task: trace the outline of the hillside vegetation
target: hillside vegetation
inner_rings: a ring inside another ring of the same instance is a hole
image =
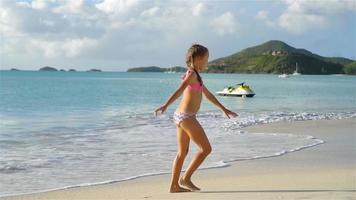
[[[221,58],[209,62],[209,69],[205,72],[218,73],[273,73],[277,74],[282,73],[293,73],[298,65],[298,72],[304,74],[333,74],[348,73],[353,69],[352,67],[344,68],[354,61],[350,59],[339,57],[323,57],[304,49],[297,49],[281,41],[276,40],[272,40],[257,46],[247,48],[237,53]]]

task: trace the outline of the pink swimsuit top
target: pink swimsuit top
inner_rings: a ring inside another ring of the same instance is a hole
[[[187,86],[187,87],[189,91],[193,91],[202,92],[203,88],[203,84],[200,84],[200,82],[195,82],[197,83],[192,83]],[[184,79],[189,71],[193,72],[195,71],[189,70],[188,70],[186,74],[182,76],[182,79]]]

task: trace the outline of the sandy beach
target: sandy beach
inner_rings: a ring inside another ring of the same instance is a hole
[[[356,199],[356,119],[346,119],[342,120],[327,120],[313,121],[285,122],[261,125],[245,128],[244,131],[254,132],[289,133],[296,134],[311,135],[324,141],[324,143],[313,147],[275,157],[234,162],[230,167],[200,170],[193,176],[193,181],[203,189],[199,192],[179,193],[172,194],[168,193],[170,178],[170,174],[143,177],[132,180],[108,184],[72,188],[68,189],[32,194],[0,198],[1,199],[24,199],[28,200],[37,199],[160,199],[324,199]]]

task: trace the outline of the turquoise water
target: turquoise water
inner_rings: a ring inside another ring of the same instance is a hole
[[[41,191],[80,185],[127,179],[147,174],[168,173],[176,151],[175,128],[171,120],[172,111],[176,108],[178,101],[169,107],[166,114],[153,117],[153,110],[164,102],[175,90],[179,83],[181,74],[108,72],[49,72],[27,71],[0,71],[0,180],[0,196]],[[213,93],[228,85],[245,82],[255,91],[256,96],[252,98],[217,97],[226,107],[240,114],[238,118],[228,119],[224,118],[219,110],[204,99],[198,118],[205,129],[213,147],[213,153],[202,167],[224,166],[231,161],[282,155],[286,153],[323,143],[318,138],[281,133],[245,133],[241,128],[255,124],[299,120],[334,119],[356,117],[356,77],[339,75],[321,76],[304,75],[287,78],[279,78],[275,75],[217,74],[201,74],[205,84]]]
[[[99,73],[81,72],[23,72],[1,71],[1,94],[0,110],[2,114],[16,116],[20,113],[33,114],[42,114],[47,112],[84,111],[91,111],[104,110],[108,108],[125,108],[125,112],[150,112],[170,95],[178,85],[181,74],[147,73],[103,72]],[[228,85],[244,81],[251,86],[257,95],[253,99],[219,98],[226,104],[233,109],[251,112],[268,111],[346,111],[356,108],[356,76],[293,76],[289,78],[279,78],[275,75],[250,75],[228,74],[202,74],[205,84],[212,92],[217,91]],[[215,109],[204,101],[202,109],[207,110]]]

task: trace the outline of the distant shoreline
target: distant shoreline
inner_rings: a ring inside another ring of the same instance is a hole
[[[60,72],[79,72],[81,71],[79,71],[75,69],[71,69],[73,68],[69,69],[65,70],[66,69],[59,69],[59,70],[53,67],[48,66],[44,66],[46,67],[43,67],[37,70],[25,70],[16,68],[4,69],[0,69],[0,71],[44,71],[57,72],[55,71]],[[94,68],[87,70],[81,72],[101,72],[103,71],[101,69],[97,69]]]
[[[25,72],[58,72],[62,73],[67,72],[73,72],[78,73],[87,72],[96,72],[94,71],[49,71],[31,70],[18,70],[4,69],[0,69],[0,72],[10,71]],[[232,74],[251,75],[277,75],[279,74],[273,73],[236,73],[218,72],[200,72],[203,74]],[[133,72],[123,71],[101,71],[99,72],[112,73],[153,73],[167,73],[165,72],[156,72],[138,71]],[[355,76],[355,74],[301,74],[306,76],[311,75],[321,75],[341,76]],[[182,72],[172,72],[175,73],[184,73]]]
[[[25,69],[27,70],[23,69],[15,69],[17,70],[9,69],[0,69],[0,71],[10,71],[27,72],[45,72],[43,71],[48,72],[126,72],[124,71],[101,71],[103,70],[98,71],[84,70],[85,71],[81,70],[77,70],[73,71],[67,70],[58,70],[54,71],[46,70],[36,70],[30,69],[32,70]]]

